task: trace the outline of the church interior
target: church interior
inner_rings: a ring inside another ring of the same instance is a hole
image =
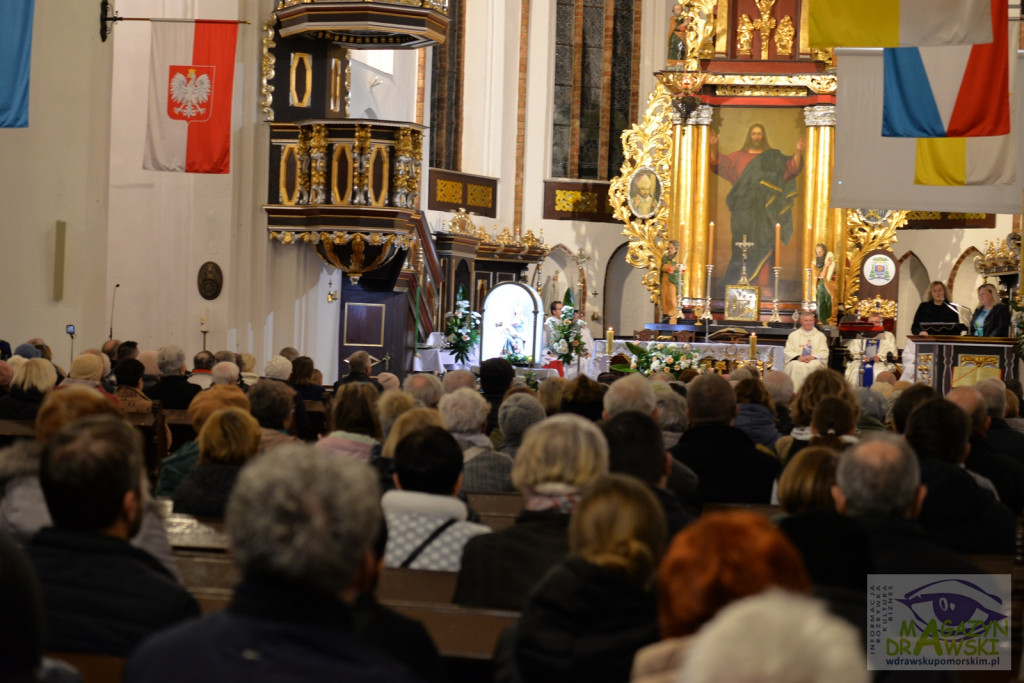
[[[785,156],[804,145],[803,168],[793,181],[797,196],[780,255],[779,309],[785,320],[814,300],[805,275],[819,241],[836,255],[836,303],[852,310],[862,299],[855,269],[868,253],[880,248],[898,267],[898,285],[886,292],[900,345],[930,281],[946,282],[952,301],[973,309],[981,282],[999,283],[1003,298],[1017,297],[1019,211],[940,211],[925,205],[837,209],[830,201],[833,161],[841,161],[842,113],[837,133],[835,102],[842,89],[842,58],[807,46],[807,2],[781,0],[764,6],[781,24],[765,32],[736,28],[741,17],[761,17],[755,2],[691,2],[677,8],[661,0],[400,3],[420,7],[403,49],[360,49],[342,36],[349,18],[331,17],[342,28],[318,35],[302,7],[332,4],[261,0],[118,0],[110,9],[122,17],[239,19],[231,121],[231,170],[223,175],[144,171],[150,27],[146,21],[107,22],[108,37],[96,33],[97,3],[38,2],[34,14],[28,127],[2,130],[8,261],[0,276],[5,291],[16,295],[0,317],[0,336],[13,342],[42,336],[60,361],[111,336],[138,340],[141,349],[177,343],[190,355],[202,347],[253,353],[259,367],[282,346],[293,346],[314,359],[328,382],[346,372],[342,361],[363,341],[399,375],[411,371],[413,347],[441,328],[461,283],[477,308],[491,286],[518,279],[537,289],[545,305],[570,291],[595,339],[612,327],[621,336],[663,319],[656,262],[669,240],[679,240],[685,270],[678,291],[681,318],[700,322],[708,265],[718,265],[710,280],[711,314],[722,319],[726,284],[736,284],[741,227],[730,229],[724,177],[707,170],[711,134],[730,152],[751,123],[759,123]],[[655,170],[660,206],[643,220],[629,208],[628,183],[641,165]],[[322,121],[328,158],[312,191],[296,150]],[[760,320],[772,316],[773,286],[767,253],[759,245],[750,252],[751,282],[761,288]],[[220,271],[216,297],[202,288],[203,266],[211,261]],[[351,271],[353,248],[361,241],[364,275]],[[890,165],[876,158],[873,173],[884,178]],[[714,224],[718,224],[714,255],[706,256]],[[685,30],[678,29],[678,11],[692,15]]]

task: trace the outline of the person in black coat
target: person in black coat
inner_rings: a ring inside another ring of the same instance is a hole
[[[41,460],[40,484],[54,524],[35,534],[26,549],[42,587],[45,628],[44,649],[127,656],[143,639],[174,624],[199,615],[198,603],[153,556],[130,545],[128,539],[138,530],[142,517],[143,496],[141,487],[144,470],[141,441],[136,430],[121,419],[107,414],[82,418],[63,427],[49,440]]]
[[[970,326],[970,335],[985,337],[1010,337],[1010,322],[1011,316],[1009,307],[1000,301],[995,287],[989,283],[985,283],[978,288],[978,294],[980,305],[974,311]]]
[[[736,396],[728,381],[716,374],[704,374],[692,380],[688,386],[687,405],[690,427],[671,451],[672,456],[694,471],[699,478],[700,497],[704,503],[769,503],[773,483],[780,470],[780,461],[758,450],[746,433],[730,425],[737,412]]]
[[[157,358],[157,363],[161,376],[159,381],[145,392],[148,398],[160,401],[164,410],[186,410],[194,397],[202,390],[200,386],[189,382],[186,376],[185,354],[181,348],[174,345],[160,347]]]
[[[569,516],[584,489],[608,471],[608,452],[605,438],[593,423],[576,415],[559,414],[528,428],[516,457],[512,473],[513,485],[525,496],[524,508],[511,527],[472,538],[465,544],[454,600],[458,604],[514,610],[519,610],[531,589],[568,551]]]
[[[661,508],[647,486],[630,476],[611,474],[590,487],[573,513],[570,531],[571,555],[558,563],[526,600],[520,621],[501,639],[496,656],[499,680],[539,683],[573,680],[618,682],[628,680],[635,651],[658,640],[657,607],[651,584],[664,551],[665,529]]]
[[[14,374],[9,392],[0,399],[0,418],[5,419],[34,421],[46,395],[55,387],[57,380],[57,374],[52,362],[41,358],[36,358],[24,362]]]
[[[912,335],[929,335],[929,331],[923,327],[921,323],[942,323],[950,326],[948,330],[944,329],[943,334],[958,335],[967,328],[960,322],[959,313],[955,305],[949,302],[946,287],[941,281],[935,281],[931,283],[929,291],[930,299],[921,303],[918,307],[912,323],[911,331]]]
[[[228,497],[244,464],[259,451],[261,430],[256,419],[244,409],[233,407],[214,412],[204,424],[198,436],[199,457],[197,465],[185,475],[173,493],[174,511],[199,517],[224,518]]]

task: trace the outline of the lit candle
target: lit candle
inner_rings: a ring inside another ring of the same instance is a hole
[[[778,268],[780,265],[781,239],[780,235],[781,233],[781,227],[780,223],[775,223],[775,254],[774,265]]]
[[[707,259],[708,264],[713,264],[714,238],[715,224],[712,220],[709,224],[707,243],[708,252]]]
[[[612,355],[612,348],[614,340],[614,330],[612,327],[608,327],[606,335],[606,355]]]
[[[749,344],[750,360],[756,360],[757,342],[757,338],[756,333],[751,333],[749,340]]]

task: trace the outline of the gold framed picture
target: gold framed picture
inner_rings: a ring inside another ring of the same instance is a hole
[[[760,286],[742,285],[726,285],[725,292],[724,319],[729,320],[758,322],[760,315],[760,300],[761,290]]]

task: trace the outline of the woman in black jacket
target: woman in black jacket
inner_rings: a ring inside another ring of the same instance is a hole
[[[988,283],[984,283],[978,289],[978,294],[980,305],[975,310],[971,321],[970,332],[973,336],[988,337],[1010,337],[1010,311],[1008,306],[1000,301],[995,287]]]

